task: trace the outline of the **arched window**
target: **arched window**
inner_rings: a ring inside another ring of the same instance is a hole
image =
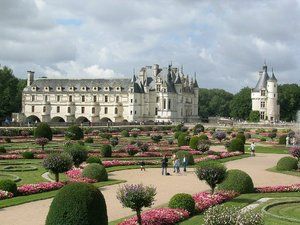
[[[92,107],[92,114],[95,114],[95,107]]]
[[[115,110],[115,114],[118,114],[118,108],[116,106]]]

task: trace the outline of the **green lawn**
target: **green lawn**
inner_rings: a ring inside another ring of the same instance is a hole
[[[289,149],[284,146],[262,146],[256,145],[255,152],[258,153],[264,153],[281,154],[289,154],[288,150]],[[250,152],[249,147],[251,146],[247,145],[245,147],[245,151],[248,152]]]
[[[281,173],[289,175],[297,176],[300,177],[300,172],[298,171],[292,170],[294,171],[281,171],[276,169],[276,166],[268,169],[266,170],[268,171],[274,172],[278,173]]]

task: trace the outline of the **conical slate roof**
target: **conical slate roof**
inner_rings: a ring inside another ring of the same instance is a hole
[[[252,90],[258,92],[262,89],[265,88],[266,88],[267,84],[267,80],[269,80],[270,79],[268,74],[267,71],[267,67],[265,64],[263,67],[263,71],[259,79],[257,85],[256,83],[256,87]]]

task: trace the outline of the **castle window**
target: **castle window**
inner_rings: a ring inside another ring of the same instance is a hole
[[[158,115],[158,108],[156,106],[155,111],[155,115]]]
[[[104,109],[104,114],[108,114],[108,108],[106,106]]]
[[[93,91],[98,91],[100,89],[97,87],[93,87]]]
[[[137,99],[136,98],[134,102],[137,103]]]
[[[32,91],[36,91],[36,87],[32,87],[31,89]]]
[[[60,106],[57,106],[57,113],[60,113]]]
[[[265,119],[265,112],[260,112],[260,119],[263,119],[261,120]]]
[[[35,110],[35,106],[32,106],[31,109],[32,112],[36,111]]]
[[[93,96],[93,101],[96,102],[97,102],[97,96]]]
[[[159,97],[156,97],[156,103],[160,102],[159,101]]]
[[[109,87],[105,87],[105,91],[109,91]]]
[[[82,92],[83,91],[86,91],[86,87],[81,87]]]
[[[118,114],[118,108],[115,108],[115,114]]]
[[[92,107],[92,114],[95,114],[95,107]]]
[[[60,102],[60,96],[58,94],[57,98],[57,102]]]
[[[57,91],[61,91],[63,89],[61,87],[57,87],[56,89]]]
[[[265,96],[265,90],[261,90],[261,96]]]
[[[81,112],[82,114],[85,113],[85,107],[81,107]]]
[[[73,100],[73,96],[69,96],[69,102],[72,102]]]
[[[130,112],[130,115],[132,115],[132,109]]]
[[[119,96],[116,96],[116,101],[118,104],[119,100]]]
[[[45,114],[46,110],[46,107],[44,105],[43,107],[43,111]]]
[[[135,114],[136,116],[136,112],[135,110]]]
[[[105,102],[108,102],[108,96],[106,94],[105,98]]]
[[[45,94],[44,98],[47,103],[48,100],[48,96],[46,95]]]
[[[261,108],[265,108],[265,102],[263,100],[261,103]]]
[[[67,109],[68,114],[69,113],[71,113],[71,108],[69,106]]]
[[[159,85],[157,85],[157,91],[161,91],[161,86]]]
[[[47,85],[45,88],[44,86],[44,91],[49,91],[49,87]]]
[[[32,95],[31,97],[31,101],[35,101],[35,95]]]
[[[276,96],[276,94],[274,94],[274,99]]]
[[[69,91],[74,91],[74,87],[69,87]]]
[[[131,103],[133,103],[133,99],[131,99]]]
[[[163,109],[166,109],[166,99],[164,99],[163,102]]]
[[[168,109],[171,109],[171,99],[168,99]]]
[[[85,102],[85,96],[83,96],[85,95],[81,96],[82,100],[82,102]]]

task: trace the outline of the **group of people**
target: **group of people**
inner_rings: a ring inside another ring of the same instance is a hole
[[[181,159],[174,154],[172,157],[173,167],[173,172],[180,173],[180,166],[184,167],[183,168],[183,171],[186,172],[186,170],[188,163],[187,157],[185,156]],[[162,173],[162,175],[170,175],[167,170],[168,166],[168,161],[169,161],[166,155],[164,155],[161,161]]]
[[[287,136],[286,139],[286,144],[287,148],[289,145],[294,145],[292,146],[296,145],[297,141],[295,137],[291,137]]]

